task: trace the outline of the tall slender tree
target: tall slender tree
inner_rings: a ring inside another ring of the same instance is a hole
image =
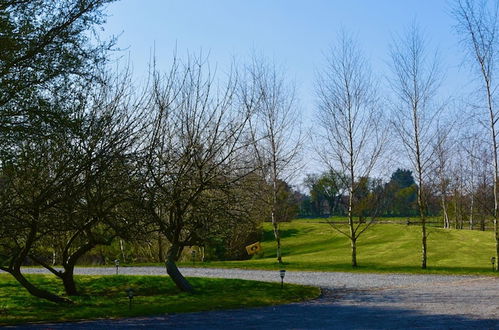
[[[363,182],[368,178],[380,158],[381,153],[386,141],[386,131],[381,126],[383,122],[383,116],[377,94],[377,87],[369,66],[353,38],[345,32],[340,35],[336,46],[331,49],[327,56],[327,65],[319,74],[316,85],[319,102],[316,114],[321,131],[317,138],[317,143],[320,157],[331,170],[340,169],[344,176],[338,177],[344,179],[343,185],[348,191],[348,203],[347,207],[348,221],[348,231],[344,231],[335,225],[335,228],[350,239],[351,247],[351,263],[353,267],[357,267],[357,241],[359,237],[372,224],[375,217],[371,212],[371,221],[366,223],[360,219],[356,223],[354,217],[355,209],[359,209],[360,203],[359,192],[364,188]]]
[[[279,224],[285,216],[278,207],[278,197],[283,186],[280,182],[289,180],[297,168],[299,154],[301,147],[301,139],[300,118],[294,94],[294,89],[287,84],[283,76],[274,65],[266,63],[264,59],[260,59],[255,56],[251,64],[247,68],[239,90],[242,103],[251,115],[249,123],[251,130],[254,153],[261,176],[267,180],[271,187],[271,195],[265,197],[270,208],[271,221],[277,246],[277,261],[282,264],[282,256]]]
[[[499,196],[498,188],[499,180],[499,143],[498,139],[499,129],[498,125],[499,113],[496,104],[495,95],[498,85],[496,80],[497,60],[499,54],[497,49],[498,43],[499,23],[498,19],[499,3],[495,1],[479,0],[475,1],[469,0],[456,0],[453,12],[457,23],[456,28],[458,33],[461,37],[461,43],[467,51],[468,58],[473,71],[479,78],[481,82],[480,87],[482,97],[481,104],[483,104],[479,109],[484,110],[482,114],[490,135],[490,148],[492,152],[493,176],[493,187],[494,203],[493,216],[495,243],[495,254],[496,260],[499,260]],[[499,272],[499,261],[495,267]]]
[[[432,152],[433,150],[431,142],[435,137],[434,122],[439,111],[435,106],[434,99],[441,81],[439,63],[436,56],[429,55],[427,42],[414,22],[404,34],[395,38],[392,43],[390,52],[391,60],[392,77],[389,81],[396,98],[394,104],[392,119],[393,126],[400,138],[413,167],[418,187],[418,194],[417,198],[421,227],[421,243],[422,247],[421,266],[425,270],[427,266],[427,233],[426,222],[427,202],[426,197],[427,175],[434,159]]]

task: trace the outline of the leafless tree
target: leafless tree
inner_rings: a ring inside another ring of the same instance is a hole
[[[290,180],[296,172],[301,148],[301,129],[300,118],[294,94],[294,89],[287,84],[282,74],[272,65],[254,56],[251,64],[246,68],[244,78],[240,80],[239,95],[243,105],[251,115],[249,123],[251,130],[251,138],[253,149],[260,175],[268,182],[271,187],[270,196],[262,196],[269,206],[272,226],[277,246],[277,261],[282,264],[281,242],[279,224],[283,219],[284,215],[278,206],[278,197],[283,186],[279,182]]]
[[[147,138],[142,204],[149,214],[151,220],[170,243],[166,258],[167,272],[178,287],[184,291],[193,291],[192,287],[179,271],[175,264],[186,246],[202,246],[212,233],[224,226],[224,222],[231,213],[234,219],[245,220],[243,213],[238,207],[237,196],[233,194],[241,180],[251,172],[250,165],[246,152],[249,147],[246,140],[249,115],[245,110],[237,107],[234,76],[228,76],[216,89],[214,76],[209,70],[206,61],[201,58],[191,58],[183,64],[176,60],[167,76],[154,72],[152,84],[152,96],[150,133]]]
[[[415,23],[402,35],[394,38],[390,50],[392,75],[389,81],[396,98],[392,118],[393,126],[400,138],[414,169],[418,188],[418,205],[421,222],[422,234],[422,254],[421,267],[425,270],[427,263],[426,200],[425,201],[427,175],[434,161],[432,143],[435,137],[434,121],[438,112],[433,101],[441,80],[438,59],[427,52],[427,43]]]
[[[316,84],[318,100],[317,117],[320,133],[315,137],[320,157],[331,170],[337,170],[341,169],[342,177],[345,181],[342,185],[348,189],[348,231],[343,230],[332,223],[335,229],[339,231],[350,239],[351,247],[351,262],[353,267],[357,267],[357,241],[359,237],[373,222],[375,214],[371,214],[371,221],[364,223],[360,218],[357,223],[354,218],[355,209],[359,207],[360,199],[356,197],[363,188],[363,183],[369,177],[380,158],[381,153],[386,141],[386,130],[382,128],[383,116],[377,94],[377,87],[368,64],[353,38],[344,32],[339,37],[338,43],[327,54],[327,66],[319,73]]]
[[[449,171],[452,150],[449,136],[450,130],[447,123],[444,125],[438,125],[435,139],[433,142],[434,153],[436,158],[435,169],[436,179],[438,183],[438,188],[440,196],[443,219],[443,227],[449,229],[450,225],[448,210],[447,200],[449,184],[450,184]]]
[[[84,86],[78,91],[81,95],[74,115],[77,119],[73,126],[71,138],[71,150],[60,146],[60,152],[65,153],[73,151],[71,161],[79,171],[79,175],[65,185],[66,198],[54,208],[52,221],[57,224],[54,233],[47,239],[57,240],[63,239],[60,260],[63,269],[59,270],[50,265],[36,248],[29,253],[30,258],[46,268],[62,280],[67,294],[72,295],[78,294],[73,275],[75,266],[79,259],[98,245],[110,245],[115,237],[129,237],[136,235],[140,226],[133,212],[123,212],[124,204],[128,202],[135,169],[133,162],[135,156],[140,125],[141,109],[143,99],[139,96],[134,97],[129,74],[126,70],[121,76],[102,78],[107,84],[92,86]]]
[[[466,50],[470,64],[480,80],[481,90],[483,97],[482,102],[483,106],[479,108],[484,110],[482,115],[484,123],[490,132],[490,147],[492,151],[493,159],[493,185],[494,201],[493,220],[494,224],[495,248],[496,259],[499,260],[499,234],[498,215],[499,205],[498,186],[499,182],[498,135],[498,124],[499,114],[496,107],[495,96],[495,92],[498,86],[495,78],[498,53],[497,50],[497,35],[499,26],[498,15],[499,3],[495,1],[479,0],[475,1],[469,0],[457,0],[455,3],[453,13],[457,23],[456,28],[458,33],[461,37],[461,42]],[[499,271],[499,263],[496,263],[496,271]]]
[[[484,169],[480,168],[480,164],[484,164],[483,160],[481,159],[484,155],[482,151],[486,146],[483,136],[480,132],[475,131],[472,133],[466,133],[460,138],[461,142],[459,146],[461,153],[460,155],[464,158],[465,178],[465,186],[466,192],[469,197],[469,212],[468,221],[470,230],[474,229],[477,211],[482,205],[480,200],[477,200],[477,190],[479,183],[480,172],[483,171],[488,172],[488,166]]]

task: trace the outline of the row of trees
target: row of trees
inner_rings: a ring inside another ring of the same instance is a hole
[[[185,247],[204,246],[214,241],[234,242],[237,235],[237,248],[253,242],[263,220],[272,220],[280,258],[279,222],[287,215],[283,179],[296,158],[300,141],[292,132],[298,119],[292,91],[275,67],[257,59],[223,77],[216,76],[202,56],[175,60],[169,70],[165,72],[152,65],[148,84],[141,89],[135,88],[126,69],[117,73],[106,70],[109,51],[114,43],[103,43],[92,37],[92,31],[103,22],[103,8],[109,1],[93,0],[63,1],[32,0],[28,1],[1,1],[0,27],[2,40],[0,122],[0,270],[8,272],[33,295],[56,302],[71,301],[35,286],[22,274],[21,267],[29,261],[45,267],[62,280],[67,296],[79,294],[73,275],[76,263],[97,246],[110,244],[117,239],[133,242],[145,242],[153,235],[167,239],[166,261],[167,271],[180,290],[193,291],[192,287],[175,265]],[[56,269],[47,254],[51,250],[54,258],[63,266]]]
[[[430,52],[428,42],[415,23],[403,34],[395,36],[390,46],[389,62],[391,71],[387,84],[391,92],[391,97],[380,98],[380,87],[354,38],[344,32],[340,34],[337,44],[332,47],[326,58],[327,64],[319,73],[316,85],[318,104],[316,112],[318,131],[313,134],[317,151],[322,163],[327,165],[329,173],[316,181],[320,184],[332,183],[344,191],[346,215],[348,219],[348,231],[335,228],[350,238],[352,253],[352,265],[356,266],[356,244],[359,237],[381,213],[382,203],[378,200],[374,201],[369,214],[371,221],[355,217],[356,210],[363,208],[367,181],[393,161],[385,157],[387,150],[396,151],[407,159],[415,176],[416,197],[421,226],[421,268],[427,268],[427,235],[426,224],[429,211],[431,190],[435,187],[436,194],[440,195],[442,209],[447,227],[449,226],[448,203],[449,196],[455,199],[470,199],[470,215],[473,223],[476,194],[481,189],[493,188],[493,206],[492,212],[496,245],[496,258],[499,258],[498,197],[498,178],[499,172],[497,134],[497,110],[495,106],[495,66],[498,55],[496,48],[498,24],[497,17],[498,2],[462,0],[454,2],[453,13],[456,20],[456,30],[467,53],[467,60],[480,83],[479,91],[473,93],[475,103],[463,105],[458,111],[461,121],[463,110],[471,110],[471,116],[464,118],[465,123],[451,117],[451,103],[438,101],[439,89],[443,81],[441,65],[437,53]],[[339,201],[333,191],[324,191],[332,211]],[[481,170],[489,173],[481,184],[475,183]],[[464,163],[471,172],[470,182],[465,184]],[[490,139],[482,140],[482,129],[488,130]],[[472,118],[482,126],[473,128]],[[468,131],[464,132],[456,127],[468,127]],[[397,134],[388,139],[388,133],[392,131]],[[397,139],[398,143],[391,145],[387,142]],[[457,187],[450,193],[451,182]]]
[[[116,239],[141,242],[155,235],[168,241],[165,256],[168,274],[182,291],[193,291],[192,287],[175,265],[185,247],[204,246],[215,241],[233,241],[235,236],[242,246],[253,241],[262,221],[270,220],[277,245],[277,261],[282,263],[279,223],[293,215],[287,182],[299,169],[299,153],[303,139],[293,90],[276,68],[255,56],[251,63],[233,68],[226,76],[216,75],[202,56],[174,60],[169,70],[161,71],[152,63],[148,83],[140,89],[134,86],[126,69],[117,73],[106,70],[113,41],[103,43],[92,37],[94,29],[103,22],[104,0],[53,1],[49,0],[6,1],[0,3],[0,24],[2,43],[0,62],[0,269],[11,274],[33,295],[57,302],[70,301],[34,286],[21,272],[21,266],[29,260],[45,267],[62,280],[68,296],[79,293],[73,278],[74,268],[79,260],[97,246],[110,244]],[[386,208],[383,192],[391,187],[371,178],[379,174],[390,146],[389,132],[395,130],[415,176],[415,183],[406,188],[418,190],[415,196],[422,227],[422,267],[426,268],[426,225],[431,187],[438,186],[443,212],[448,215],[448,200],[458,195],[449,193],[452,164],[457,164],[450,153],[454,130],[439,121],[444,109],[435,100],[441,80],[438,62],[429,54],[423,37],[415,26],[394,41],[390,53],[393,72],[390,84],[394,97],[389,104],[382,101],[378,82],[353,38],[344,32],[328,57],[328,64],[317,78],[317,128],[311,138],[328,173],[321,184],[336,187],[337,191],[326,191],[333,213],[343,202],[348,225],[346,230],[332,222],[334,228],[350,238],[352,253],[352,266],[356,266],[356,244],[360,236]],[[498,242],[496,116],[492,83],[496,22],[485,1],[479,9],[474,2],[456,1],[456,13],[464,42],[471,47],[471,54],[480,66],[479,72],[484,79],[487,110],[492,143],[475,145],[462,144],[476,179],[481,178],[479,168],[495,173],[492,181],[494,232]],[[47,250],[58,251],[62,269],[56,269],[47,259]],[[462,199],[471,198],[474,209],[479,200],[466,192],[463,178],[458,185]],[[473,192],[491,187],[490,181],[474,185]],[[385,115],[388,107],[394,111],[390,116]]]
[[[402,217],[417,216],[417,210],[416,204],[417,196],[417,188],[411,171],[407,170],[397,169],[391,176],[390,180],[384,184],[380,179],[365,178],[357,184],[364,186],[359,191],[365,199],[370,193],[376,192],[380,195],[375,198],[379,199],[378,212],[378,216],[387,216],[391,217],[395,216]],[[340,177],[345,175],[334,171],[327,171],[319,175],[317,174],[308,174],[304,181],[304,186],[309,190],[309,195],[304,195],[300,201],[300,215],[310,217],[339,216],[343,216],[347,214],[347,191]],[[374,212],[366,209],[363,214]],[[437,215],[432,208],[433,213],[430,215]],[[363,208],[368,207],[365,204]]]
[[[470,160],[477,161],[473,158],[465,157],[461,152],[459,161],[443,174],[438,169],[432,173],[426,196],[427,210],[427,215],[433,218],[432,222],[438,222],[443,228],[470,229],[486,230],[488,224],[492,225],[493,197],[492,183],[488,178],[488,173],[486,167],[465,167]],[[377,200],[381,202],[377,206],[377,211],[366,209],[363,214],[375,214],[379,217],[413,217],[418,215],[417,196],[417,186],[410,170],[397,169],[391,176],[389,181],[385,182],[379,179],[369,178],[358,184],[362,186],[363,195],[368,196],[366,192],[378,194]],[[296,192],[295,201],[299,206],[299,215],[305,217],[343,216],[347,214],[347,197],[346,190],[338,178],[338,172],[327,171],[321,174],[308,174],[303,183],[310,193],[306,195]],[[361,209],[365,209],[369,204],[360,203]]]

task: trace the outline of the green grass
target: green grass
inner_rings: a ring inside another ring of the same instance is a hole
[[[333,229],[324,219],[299,219],[289,223],[281,223],[281,228],[283,259],[287,270],[344,271],[458,274],[499,275],[491,272],[490,257],[494,255],[495,245],[493,232],[433,228],[428,228],[428,267],[425,271],[420,268],[421,260],[421,230],[419,225],[391,224],[375,224],[360,237],[357,250],[359,267],[353,271],[351,265],[350,244],[347,238]],[[270,224],[266,223],[264,227],[264,236],[262,242],[264,256],[255,256],[251,260],[197,263],[201,267],[233,267],[255,269],[269,269],[276,270],[280,267],[276,262],[275,244]],[[185,267],[193,264],[185,262]]]
[[[320,292],[318,288],[288,284],[281,290],[280,284],[230,279],[215,279],[189,278],[196,290],[194,294],[183,293],[178,291],[169,277],[153,276],[76,276],[77,284],[82,290],[83,295],[71,297],[75,304],[63,306],[33,297],[9,275],[0,273],[0,325],[9,325],[33,322],[63,321],[89,319],[126,317],[202,311],[220,309],[242,308],[280,304],[314,298],[318,296]],[[53,275],[26,275],[30,280],[37,284],[58,294],[63,294],[63,289],[60,283]],[[126,293],[126,288],[132,288],[136,294],[130,311]]]

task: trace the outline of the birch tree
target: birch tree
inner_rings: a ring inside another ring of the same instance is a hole
[[[432,142],[435,138],[435,132],[433,124],[438,113],[434,101],[441,79],[438,60],[428,52],[428,44],[414,23],[404,34],[395,38],[392,43],[390,52],[392,76],[389,82],[395,98],[392,120],[393,127],[400,137],[403,146],[414,170],[418,187],[417,201],[421,226],[421,244],[422,248],[421,267],[426,270],[427,264],[427,234],[426,221],[427,203],[426,199],[427,177],[433,161]]]
[[[289,181],[297,168],[301,146],[301,129],[299,112],[297,107],[293,88],[285,80],[283,75],[278,71],[274,65],[267,64],[264,60],[254,57],[251,65],[247,67],[246,74],[240,89],[241,100],[248,112],[252,114],[250,123],[254,153],[261,175],[271,186],[271,196],[265,198],[270,209],[270,216],[277,247],[276,254],[278,262],[282,263],[281,241],[279,228],[279,224],[285,216],[278,206],[278,197],[283,186],[280,182]]]
[[[435,169],[436,178],[438,182],[438,189],[440,194],[443,222],[443,228],[450,229],[450,221],[448,211],[448,206],[447,199],[450,180],[449,178],[450,154],[452,152],[449,141],[449,130],[441,126],[437,128],[436,138],[433,145],[436,160]]]
[[[498,223],[499,217],[498,211],[499,207],[498,184],[499,179],[498,138],[498,124],[499,114],[496,106],[495,93],[497,89],[496,74],[496,69],[498,53],[497,48],[497,35],[499,26],[498,15],[499,3],[482,0],[475,1],[469,0],[456,0],[453,13],[456,20],[456,29],[461,38],[461,44],[465,47],[470,65],[480,81],[481,107],[479,107],[484,125],[488,127],[490,139],[489,141],[492,154],[494,208],[493,213],[495,244],[495,258],[499,261],[499,227]],[[495,263],[495,270],[499,272],[499,263]]]
[[[320,157],[331,170],[340,170],[348,196],[347,214],[348,218],[348,230],[346,231],[331,223],[335,229],[349,238],[351,246],[351,263],[353,267],[357,267],[357,241],[359,237],[373,222],[375,214],[371,213],[371,221],[366,223],[360,220],[356,222],[354,218],[354,210],[358,208],[361,201],[356,197],[371,174],[379,159],[386,140],[386,131],[381,126],[383,122],[383,116],[377,94],[376,84],[368,64],[352,37],[344,32],[339,36],[337,44],[326,54],[327,66],[319,72],[316,83],[316,91],[318,99],[318,105],[316,113],[317,120],[320,127],[320,133],[315,137]]]

